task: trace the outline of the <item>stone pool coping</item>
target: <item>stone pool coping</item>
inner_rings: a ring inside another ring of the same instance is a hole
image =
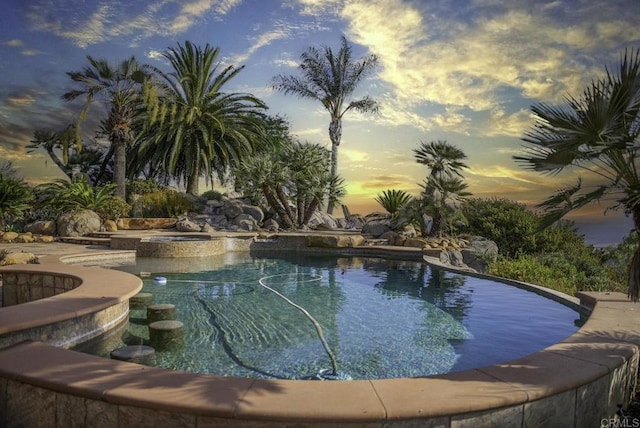
[[[172,371],[91,356],[32,341],[22,342],[0,350],[0,415],[11,421],[21,421],[29,427],[29,421],[56,420],[56,426],[69,426],[76,416],[89,425],[99,420],[110,421],[106,426],[210,426],[214,425],[275,427],[287,423],[305,426],[335,426],[342,423],[351,426],[477,426],[488,424],[523,426],[544,426],[550,424],[573,426],[599,426],[602,418],[614,415],[620,404],[627,404],[635,386],[640,342],[640,307],[629,302],[622,293],[579,293],[580,302],[594,308],[591,316],[579,331],[561,342],[532,355],[502,364],[449,374],[422,378],[320,382],[233,378]],[[25,269],[59,269],[67,274],[78,267],[56,264],[52,265],[30,265]],[[93,280],[85,277],[85,283],[72,291],[54,297],[62,301],[70,293],[79,292]],[[24,403],[35,398],[42,404],[36,411]],[[94,281],[105,281],[97,273]]]

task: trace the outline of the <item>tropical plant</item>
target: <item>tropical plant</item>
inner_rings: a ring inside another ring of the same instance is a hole
[[[62,179],[58,179],[51,183],[44,184],[37,187],[38,195],[38,203],[39,207],[46,207],[53,210],[58,213],[71,212],[86,209],[98,212],[107,204],[111,203],[116,187],[115,183],[108,184],[104,186],[94,187],[82,180],[71,182]]]
[[[4,231],[8,221],[14,220],[23,216],[24,212],[30,208],[31,201],[35,198],[32,189],[25,183],[21,180],[12,176],[13,170],[10,163],[6,162],[0,169],[4,172],[0,174],[0,231]]]
[[[148,79],[142,68],[133,57],[126,59],[113,68],[105,59],[99,60],[87,56],[90,65],[79,72],[68,72],[67,74],[73,81],[78,83],[81,88],[64,93],[63,98],[70,101],[82,96],[86,96],[86,103],[79,116],[77,126],[77,138],[80,139],[80,123],[85,120],[94,98],[99,97],[107,110],[108,115],[103,125],[111,145],[110,152],[114,156],[113,173],[116,186],[115,195],[125,199],[126,181],[126,154],[127,146],[133,142],[135,135],[133,123],[135,116],[139,111],[144,100],[143,89]]]
[[[410,201],[412,197],[409,193],[403,190],[391,189],[381,192],[383,193],[378,194],[374,201],[378,202],[392,217],[397,217],[400,209]]]
[[[568,95],[566,105],[556,106],[545,103],[536,104],[531,109],[537,119],[535,127],[524,135],[525,154],[513,157],[528,169],[547,174],[554,174],[569,168],[578,168],[591,174],[597,182],[591,189],[584,189],[585,183],[580,177],[575,185],[558,191],[538,205],[546,211],[540,227],[552,224],[570,211],[610,196],[614,201],[608,208],[621,207],[632,216],[636,230],[640,230],[640,179],[637,160],[640,130],[640,50],[626,51],[621,57],[618,69],[614,72],[607,67],[605,76],[592,82],[578,99]],[[640,247],[638,247],[629,266],[628,293],[632,301],[637,301],[640,293]]]
[[[431,195],[434,190],[430,185],[429,180],[439,178],[446,178],[462,177],[461,168],[467,168],[466,164],[462,162],[467,156],[462,150],[446,142],[438,140],[437,142],[421,143],[419,148],[413,150],[416,162],[427,166],[430,170],[427,180],[426,194]]]
[[[261,195],[269,206],[276,212],[285,229],[293,229],[305,226],[309,223],[314,212],[321,207],[330,194],[332,185],[336,185],[327,165],[330,155],[329,151],[321,146],[316,144],[292,143],[271,154],[264,154],[250,158],[243,162],[236,172],[237,181],[236,185],[239,189],[249,192],[256,189],[260,189]],[[339,193],[344,193],[339,183],[336,187]]]
[[[136,148],[138,165],[154,164],[158,166],[171,176],[185,182],[188,195],[198,196],[200,176],[212,177],[213,169],[220,176],[268,143],[264,138],[264,124],[262,114],[267,109],[263,102],[251,94],[235,93],[224,93],[224,88],[244,67],[227,66],[221,69],[219,49],[207,45],[203,49],[188,41],[176,48],[171,48],[163,54],[172,66],[172,71],[168,73],[152,68],[158,77],[158,99],[152,107],[147,127],[147,133]]]
[[[427,212],[431,214],[432,220],[431,226],[429,232],[431,236],[441,234],[443,224],[447,224],[448,230],[452,230],[454,220],[462,220],[462,216],[458,215],[460,212],[459,208],[462,201],[472,194],[466,191],[468,185],[459,177],[435,176],[428,179],[423,186],[422,200]]]
[[[117,220],[124,217],[129,217],[131,213],[132,206],[123,199],[118,197],[113,196],[102,203],[95,208],[95,212],[99,215],[102,220]]]
[[[161,189],[150,193],[143,194],[134,204],[134,211],[142,217],[156,217],[165,218],[176,217],[184,214],[191,209],[192,204],[187,195],[171,189]]]
[[[331,159],[331,176],[336,178],[338,163],[338,148],[341,142],[342,130],[342,118],[348,111],[353,110],[363,113],[376,113],[379,108],[378,103],[368,96],[352,101],[347,101],[353,94],[360,83],[375,70],[378,64],[378,58],[374,55],[368,55],[355,62],[352,58],[352,49],[345,37],[341,37],[341,48],[336,55],[331,48],[326,46],[320,49],[309,47],[300,56],[301,62],[299,66],[302,77],[279,75],[273,79],[273,88],[286,94],[293,94],[303,98],[319,101],[330,114],[329,136],[332,144]],[[331,199],[326,211],[331,214],[336,203]]]
[[[462,150],[444,141],[437,140],[437,142],[421,143],[419,148],[413,150],[416,161],[430,168],[429,174],[422,185],[423,190],[418,201],[412,206],[412,215],[415,223],[419,224],[423,236],[440,234],[443,221],[451,223],[456,213],[456,204],[472,194],[466,191],[467,184],[463,182],[461,169],[468,167],[461,161],[467,157]],[[423,218],[425,214],[431,218]]]

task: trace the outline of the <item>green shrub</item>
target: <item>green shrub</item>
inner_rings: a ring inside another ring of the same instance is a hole
[[[203,192],[199,197],[199,198],[205,200],[203,201],[211,200],[215,200],[219,201],[222,200],[223,196],[224,195],[220,192],[215,190],[210,190]]]
[[[143,217],[175,217],[191,210],[192,205],[189,199],[185,194],[169,189],[165,189],[142,195],[134,204],[134,213]]]
[[[127,202],[132,203],[132,195],[136,194],[141,195],[152,193],[162,189],[162,187],[155,181],[153,179],[139,180],[141,179],[136,179],[127,182],[126,189],[126,198]]]
[[[516,258],[520,255],[527,254],[536,254],[544,252],[554,252],[584,246],[584,240],[578,233],[573,223],[568,221],[562,221],[541,231],[537,230],[539,224],[540,216],[526,209],[524,205],[510,200],[498,198],[484,199],[480,198],[466,199],[462,207],[462,214],[466,220],[466,225],[459,230],[474,235],[479,235],[491,240],[497,244],[501,255],[510,258]]]
[[[92,210],[97,212],[112,199],[116,186],[115,184],[109,184],[98,187],[93,187],[85,181],[69,182],[65,180],[56,180],[55,182],[46,184],[39,186],[39,194],[38,203],[39,207],[46,207],[58,213],[71,212],[86,209]]]
[[[125,217],[129,217],[132,209],[131,205],[121,198],[117,197],[113,197],[109,199],[96,210],[96,213],[104,220],[116,220]]]
[[[22,217],[24,212],[30,208],[30,204],[34,197],[33,189],[21,180],[0,173],[0,231],[4,230],[6,223],[18,219]]]

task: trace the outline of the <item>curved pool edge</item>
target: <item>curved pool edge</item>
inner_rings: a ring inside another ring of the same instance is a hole
[[[348,381],[294,381],[233,378],[171,371],[96,357],[32,341],[22,342],[0,350],[0,419],[30,426],[41,420],[55,420],[58,426],[68,426],[80,421],[87,425],[100,421],[107,421],[106,426],[206,426],[223,423],[227,426],[281,426],[284,422],[304,426],[333,426],[342,423],[352,426],[405,426],[412,421],[421,426],[448,426],[497,424],[519,426],[543,426],[549,423],[583,427],[614,415],[620,404],[627,404],[635,387],[640,341],[640,309],[620,293],[582,293],[583,301],[595,304],[591,317],[580,330],[563,341],[532,355],[502,364],[472,370],[425,378]],[[61,269],[67,275],[73,267],[61,264],[29,265],[29,270],[41,267],[47,270]],[[41,404],[36,408],[27,404],[35,399]]]

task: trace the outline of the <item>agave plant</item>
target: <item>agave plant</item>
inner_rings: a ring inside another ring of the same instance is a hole
[[[391,189],[384,191],[376,196],[375,201],[379,203],[392,217],[396,217],[398,214],[400,209],[408,203],[412,198],[410,194],[403,190]]]
[[[39,205],[43,206],[47,206],[58,212],[66,212],[87,209],[95,211],[99,211],[102,207],[111,202],[117,186],[114,183],[99,187],[93,187],[84,180],[74,182],[70,182],[60,179],[50,183],[39,186],[40,199],[39,197]]]

